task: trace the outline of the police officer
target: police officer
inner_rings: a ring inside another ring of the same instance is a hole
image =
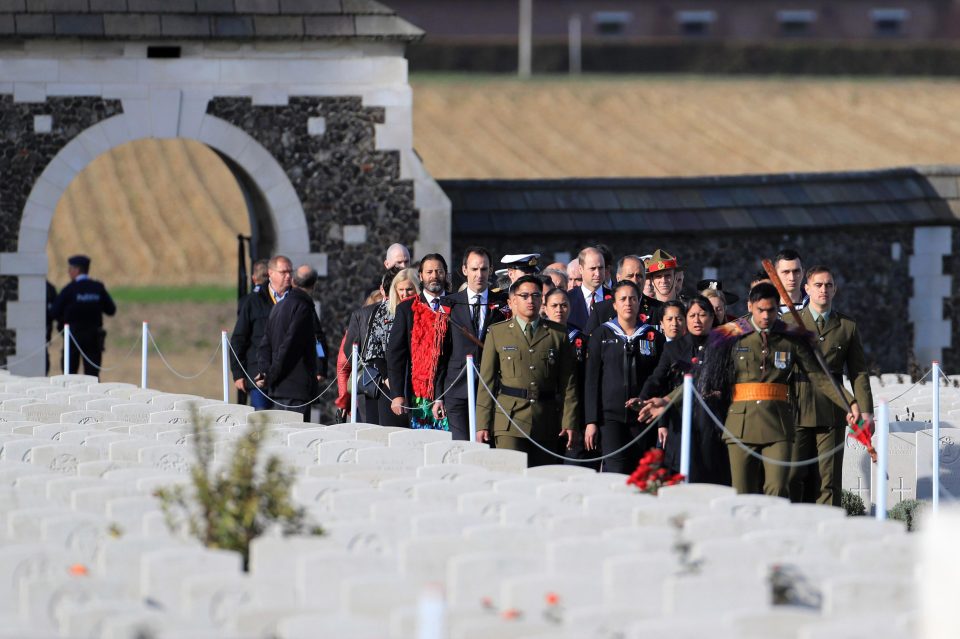
[[[829,397],[817,392],[809,382],[801,376],[794,385],[794,396],[797,407],[797,431],[793,457],[794,461],[820,458],[818,463],[792,468],[790,474],[790,499],[795,502],[830,504],[840,507],[843,446],[846,430],[843,410],[838,409]],[[845,368],[861,412],[872,413],[873,401],[865,357],[856,322],[833,308],[832,303],[837,290],[831,270],[824,266],[814,266],[806,272],[805,287],[809,302],[799,314],[807,329],[814,328],[820,349],[835,380],[841,385]],[[793,322],[792,315],[783,317],[788,324]]]
[[[806,375],[815,388],[837,406],[847,408],[820,367],[805,336],[778,319],[779,293],[771,283],[760,283],[751,290],[748,300],[749,316],[715,329],[704,364],[697,382],[703,396],[716,392],[731,401],[725,420],[725,438],[729,454],[733,486],[740,493],[762,493],[788,497],[788,467],[779,463],[791,460],[796,423],[788,392],[791,377],[797,369]],[[848,397],[852,405],[846,421],[855,423],[861,415],[855,399]]]
[[[565,449],[572,444],[577,423],[578,403],[574,357],[565,328],[539,316],[543,295],[540,281],[533,275],[524,275],[511,284],[509,300],[513,318],[490,327],[486,336],[480,371],[482,381],[477,396],[477,438],[481,443],[494,440],[496,447],[527,452],[529,466],[558,463],[557,459],[528,441],[527,435],[548,450],[558,449],[558,436],[562,436]],[[498,408],[484,386],[493,392],[506,414]]]
[[[84,373],[99,377],[106,332],[102,328],[104,314],[112,316],[116,313],[116,306],[102,283],[89,277],[90,258],[84,255],[74,255],[68,259],[68,271],[71,281],[57,296],[50,309],[50,315],[62,325],[69,325],[70,331],[75,343],[71,345],[67,372],[74,374],[79,370],[80,359],[84,359]]]

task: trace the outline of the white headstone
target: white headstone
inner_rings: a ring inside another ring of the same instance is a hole
[[[70,410],[61,414],[60,419],[61,423],[70,423],[83,425],[93,423],[100,423],[114,420],[112,413],[106,411],[88,410]]]
[[[252,419],[261,420],[265,423],[270,424],[290,424],[301,423],[305,420],[303,414],[294,411],[280,410],[262,410],[264,411],[248,412],[245,416],[245,423],[251,423]]]
[[[253,407],[235,404],[216,403],[199,407],[199,413],[203,416],[211,418],[215,423],[231,425],[246,423],[246,416],[254,412]]]
[[[27,420],[36,421],[46,423],[58,423],[62,414],[69,411],[69,407],[63,404],[41,403],[37,403],[24,406],[19,410]]]
[[[179,593],[183,579],[193,574],[225,574],[239,577],[242,567],[242,560],[239,554],[231,551],[187,548],[157,550],[143,554],[140,559],[141,573],[140,595],[149,597],[168,610],[177,611],[182,609]]]
[[[143,424],[148,423],[150,413],[154,410],[151,405],[143,403],[126,403],[112,406],[110,410],[116,419],[132,423]]]
[[[97,460],[101,458],[101,451],[97,448],[86,446],[51,444],[47,444],[32,448],[32,456],[31,460],[33,464],[50,469],[52,471],[65,474],[76,474],[78,463]]]
[[[418,448],[405,447],[401,448],[385,447],[358,448],[356,455],[357,466],[374,468],[389,471],[413,471],[423,464],[423,452]]]
[[[139,449],[138,462],[161,470],[182,473],[188,473],[194,460],[192,453],[183,446],[169,445],[159,445]]]
[[[448,431],[425,429],[411,429],[403,428],[396,431],[388,431],[386,443],[391,447],[408,447],[421,449],[428,444],[438,442],[452,442],[452,434]],[[362,439],[361,434],[367,431],[358,431],[357,438]]]
[[[464,450],[460,456],[460,463],[465,464],[477,465],[492,471],[503,472],[510,472],[521,474],[527,470],[527,454],[518,451],[503,449],[492,449],[490,450]]]
[[[190,423],[191,419],[191,415],[189,411],[181,410],[167,410],[165,411],[158,411],[149,413],[148,419],[148,423],[176,424],[181,425],[186,425]]]
[[[287,435],[287,445],[293,448],[300,448],[315,449],[319,443],[327,441],[344,440],[356,440],[351,433],[340,431],[335,431],[328,428],[309,428],[296,432],[292,432]]]
[[[939,477],[941,498],[953,500],[960,499],[960,429],[954,428],[940,428],[939,461],[940,468]],[[932,490],[933,430],[922,430],[917,433],[916,465],[917,481],[917,491],[916,498],[928,500],[932,498]]]
[[[888,441],[888,451],[887,506],[891,508],[902,501],[916,498],[917,478],[917,450],[916,446],[917,436],[916,432],[891,432]],[[871,465],[872,479],[871,486],[872,502],[876,503],[877,496],[876,492],[877,488],[876,475],[877,465]],[[874,447],[878,446],[874,435]]]
[[[424,457],[426,465],[449,464],[459,464],[462,452],[469,450],[489,450],[489,446],[483,443],[457,440],[452,441],[443,441],[424,444]]]
[[[322,464],[338,463],[345,464],[356,464],[358,450],[372,448],[384,448],[381,444],[372,441],[358,440],[334,440],[320,443],[317,448],[318,452],[318,461]]]

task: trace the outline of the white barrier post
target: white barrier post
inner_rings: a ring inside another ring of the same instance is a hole
[[[889,409],[886,402],[881,402],[878,408],[878,414],[876,436],[876,448],[878,455],[876,474],[877,478],[876,492],[875,519],[886,520],[888,481],[887,474],[888,464]]]
[[[351,423],[358,423],[357,415],[358,399],[357,395],[358,389],[358,344],[354,342],[352,346],[351,361],[352,368],[351,371]]]
[[[63,329],[64,348],[63,355],[63,372],[65,375],[70,373],[69,367],[71,346],[71,333],[69,324],[64,324]]]
[[[474,362],[474,355],[466,355],[466,366],[468,402],[469,441],[476,441],[476,386]]]
[[[142,355],[141,378],[141,388],[146,389],[148,382],[148,353],[149,327],[148,322],[142,322],[142,347],[141,351]]]
[[[680,467],[679,472],[683,475],[685,483],[689,482],[690,464],[690,454],[692,430],[693,398],[693,376],[689,373],[684,375],[683,383],[681,441]]]
[[[932,474],[931,478],[932,498],[932,511],[937,512],[939,504],[939,462],[940,420],[940,365],[938,361],[932,361],[933,397],[932,440]]]
[[[230,403],[230,351],[227,331],[221,331],[221,332],[221,341],[223,376],[223,399],[224,403]]]

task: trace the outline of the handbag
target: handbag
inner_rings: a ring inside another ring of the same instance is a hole
[[[376,399],[378,395],[382,381],[382,376],[379,370],[375,366],[371,366],[365,363],[361,363],[357,383],[359,392],[369,399]],[[372,331],[373,322],[376,315],[376,309],[371,315],[367,328],[367,332],[360,352],[364,353]]]

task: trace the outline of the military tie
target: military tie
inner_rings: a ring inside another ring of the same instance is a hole
[[[472,322],[475,334],[479,337],[480,335],[480,297],[476,296],[472,305]]]
[[[435,312],[439,312],[439,298],[434,298],[432,301],[432,307]]]
[[[820,315],[815,321],[817,327],[818,333],[822,333],[825,326],[825,319],[823,315]]]
[[[524,329],[524,333],[528,342],[528,344],[532,344],[534,334],[533,327],[532,323],[528,323]]]
[[[764,373],[765,369],[766,361],[769,348],[768,339],[769,337],[767,331],[761,329],[760,336],[762,344],[762,350],[760,370]]]

